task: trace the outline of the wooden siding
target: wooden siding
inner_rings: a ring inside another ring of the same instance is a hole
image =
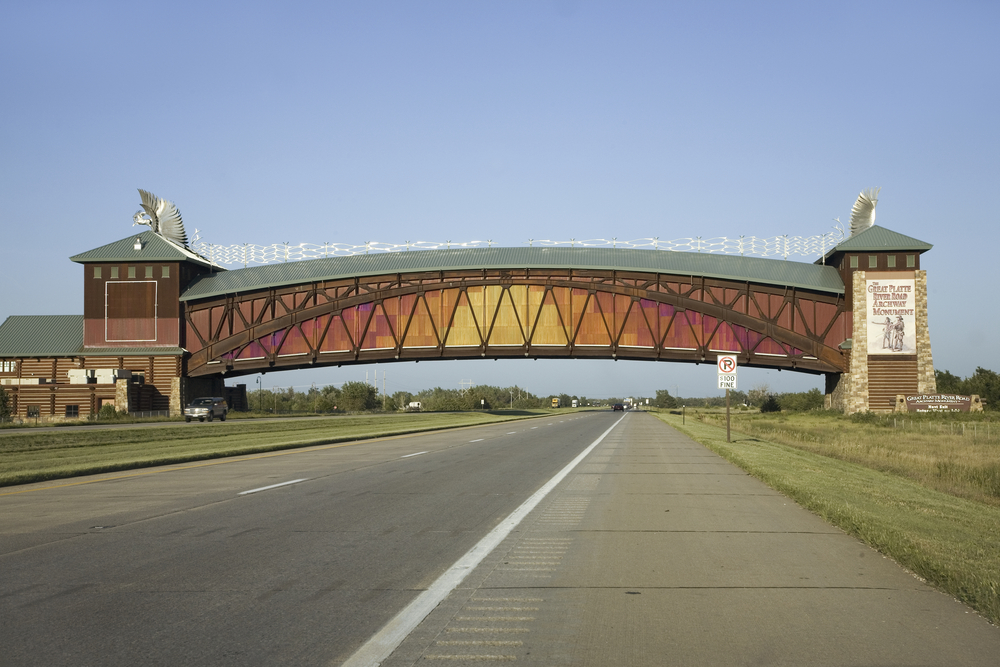
[[[84,265],[84,347],[120,347],[181,346],[181,329],[180,322],[182,307],[179,301],[181,288],[197,273],[176,262],[138,262],[134,263],[89,263]],[[128,267],[135,267],[135,278],[128,278]],[[94,268],[100,268],[101,278],[94,278]],[[118,268],[117,278],[111,278],[111,268]],[[164,266],[170,274],[165,279],[162,275]],[[146,277],[146,267],[151,269],[151,278]]]
[[[895,357],[891,356],[871,355],[868,358],[868,372],[869,410],[876,412],[893,411],[897,394],[918,394],[917,360],[916,355],[899,356]]]

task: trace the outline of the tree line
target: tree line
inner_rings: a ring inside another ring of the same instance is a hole
[[[293,387],[266,389],[247,392],[250,411],[268,413],[321,413],[383,411],[389,412],[403,410],[412,403],[419,402],[423,411],[446,411],[512,409],[535,409],[551,406],[552,398],[560,398],[562,405],[567,406],[575,399],[586,405],[586,397],[561,394],[540,397],[518,386],[506,387],[479,385],[462,390],[437,387],[415,393],[400,391],[390,394],[383,394],[373,385],[358,381],[348,381],[339,386],[313,387],[306,391],[296,391]]]
[[[1000,410],[1000,374],[978,366],[971,376],[964,378],[960,378],[946,370],[936,370],[935,375],[938,394],[979,395],[984,405],[984,411],[993,411]]]

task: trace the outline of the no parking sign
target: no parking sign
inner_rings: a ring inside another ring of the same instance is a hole
[[[718,387],[721,389],[726,389],[737,390],[737,359],[736,355],[718,355],[717,360],[718,378],[719,382]]]

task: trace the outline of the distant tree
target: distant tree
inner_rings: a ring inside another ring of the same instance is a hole
[[[1000,375],[993,371],[981,367],[977,367],[973,375],[966,379],[965,383],[967,394],[975,394],[979,395],[984,404],[984,410],[995,411],[1000,410]]]
[[[677,400],[672,396],[670,394],[668,390],[656,390],[656,395],[654,402],[655,407],[668,409],[677,407]]]
[[[777,399],[781,409],[788,411],[806,411],[824,408],[824,397],[818,388],[814,388],[806,392],[784,393],[778,396]]]
[[[11,417],[10,396],[1,386],[0,388],[0,423],[9,421]]]
[[[780,412],[782,408],[779,402],[775,396],[770,394],[762,401],[760,408],[760,413],[767,413]]]
[[[413,395],[411,393],[403,391],[398,391],[393,393],[388,402],[386,408],[388,410],[404,410],[413,399]]]
[[[766,384],[758,384],[747,392],[747,401],[750,406],[759,407],[771,394],[769,386]]]
[[[964,380],[946,370],[935,370],[936,387],[938,393],[947,394],[965,394]]]
[[[381,407],[376,388],[364,382],[348,381],[343,384],[340,389],[340,395],[341,401],[340,408],[347,411],[359,411],[372,410]]]
[[[1000,375],[993,371],[978,366],[972,376],[962,379],[947,371],[935,371],[937,390],[941,394],[979,395],[984,404],[984,409],[988,411],[1000,411]]]

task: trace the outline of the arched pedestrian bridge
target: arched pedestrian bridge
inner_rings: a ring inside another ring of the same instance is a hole
[[[820,373],[847,372],[850,354],[840,347],[851,335],[851,316],[840,271],[831,266],[749,257],[634,249],[546,247],[431,250],[327,258],[210,273],[198,277],[182,292],[188,376],[240,375],[272,370],[387,361],[487,358],[590,358],[714,362],[716,352],[737,353],[742,365]]]

